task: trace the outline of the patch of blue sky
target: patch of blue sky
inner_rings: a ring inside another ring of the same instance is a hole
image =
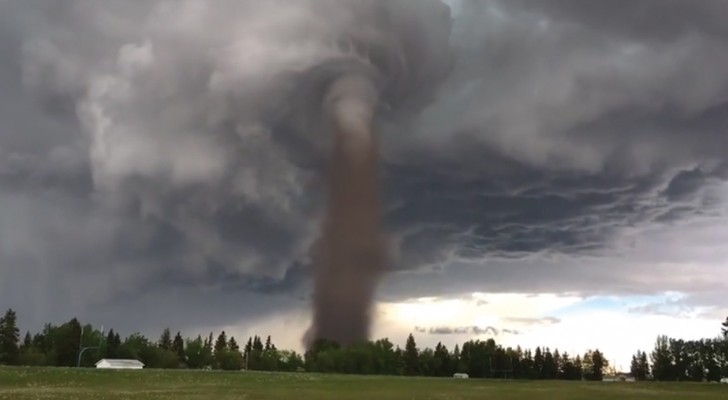
[[[616,296],[593,296],[584,298],[582,301],[566,306],[551,313],[555,317],[561,318],[573,315],[583,314],[591,312],[604,311],[627,312],[632,308],[654,304],[673,302],[682,299],[686,295],[675,292],[666,292],[655,295],[638,295]]]

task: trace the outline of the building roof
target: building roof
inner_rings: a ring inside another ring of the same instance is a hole
[[[97,366],[104,362],[113,367],[127,368],[132,367],[143,367],[144,365],[143,363],[137,360],[133,359],[100,359],[95,365]]]

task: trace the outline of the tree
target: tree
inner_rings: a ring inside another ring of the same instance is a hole
[[[591,353],[592,369],[590,374],[593,381],[594,380],[601,381],[603,378],[604,372],[609,365],[603,354],[597,349]]]
[[[24,337],[23,343],[21,347],[22,349],[26,349],[31,347],[32,345],[32,339],[31,335],[29,331],[27,331]]]
[[[119,348],[121,344],[120,341],[120,337],[115,333],[113,329],[109,329],[105,343],[104,353],[104,357],[109,358],[117,358],[118,356]]]
[[[534,354],[534,366],[536,374],[536,379],[540,379],[544,378],[544,367],[545,361],[540,347],[537,347]]]
[[[637,381],[642,381],[646,380],[649,374],[649,365],[647,361],[647,357],[646,353],[638,350],[636,354],[632,356],[630,367],[630,372],[634,377]]]
[[[195,340],[188,340],[185,346],[185,354],[187,362],[189,368],[198,369],[204,368],[210,366],[212,362],[212,354],[210,349],[199,335]]]
[[[77,365],[78,358],[81,342],[81,333],[82,329],[80,323],[75,317],[68,322],[57,327],[50,327],[46,335],[55,353],[55,365],[71,367]]]
[[[726,317],[726,319],[721,325],[721,331],[724,338],[724,339],[728,340],[728,317]]]
[[[559,375],[559,379],[572,380],[577,380],[581,379],[581,373],[579,369],[581,367],[577,367],[577,360],[580,365],[581,360],[578,356],[576,360],[572,360],[569,355],[566,351],[561,357],[561,361]]]
[[[172,346],[172,340],[169,328],[165,328],[162,333],[159,340],[158,345],[161,349],[167,350],[171,350]]]
[[[228,348],[232,350],[238,351],[239,350],[239,346],[233,336],[231,336],[228,343]]]
[[[642,380],[638,378],[639,374],[639,361],[640,351],[638,351],[637,354],[632,356],[630,364],[630,371],[631,375],[635,377],[636,380]]]
[[[215,354],[215,357],[218,364],[218,368],[225,370],[242,370],[244,362],[242,354],[237,350],[233,350],[225,348]]]
[[[17,324],[17,318],[16,314],[12,309],[8,309],[4,316],[0,320],[0,364],[13,365],[17,363],[19,354],[19,345],[18,347],[20,333]]]
[[[214,349],[214,353],[217,354],[222,352],[227,349],[227,338],[224,330],[219,335],[215,343]]]
[[[544,354],[542,376],[543,379],[556,379],[556,373],[558,369],[555,359],[549,348],[546,348]]]
[[[140,333],[134,333],[126,338],[119,348],[118,356],[122,358],[134,359],[141,360],[148,364],[148,360],[144,360],[144,355],[150,356],[148,354],[144,354],[146,348],[150,347],[151,345],[148,339]]]
[[[184,362],[185,360],[184,345],[184,341],[182,337],[180,332],[178,331],[173,340],[171,350],[175,352],[177,355],[179,360]]]
[[[294,351],[284,350],[279,352],[279,370],[283,371],[294,372],[302,370],[304,366],[304,361],[302,357]]]
[[[416,375],[419,371],[419,353],[416,344],[415,340],[412,334],[409,334],[406,342],[404,354],[404,358],[405,372],[408,375]]]
[[[651,354],[652,368],[653,377],[657,380],[670,380],[673,378],[672,371],[672,358],[671,356],[668,337],[664,335],[659,335],[656,340],[655,346]]]

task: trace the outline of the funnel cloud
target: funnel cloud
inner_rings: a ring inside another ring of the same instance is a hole
[[[335,71],[341,75],[328,78],[330,82],[324,98],[324,112],[333,137],[329,164],[327,208],[320,241],[314,259],[313,324],[303,339],[308,346],[316,339],[329,339],[345,345],[369,339],[370,311],[377,284],[387,268],[386,244],[383,229],[378,165],[379,157],[378,141],[373,130],[380,99],[395,107],[407,102],[408,91],[414,92],[415,84],[422,83],[419,88],[434,86],[439,75],[446,71],[442,62],[429,56],[435,54],[443,55],[447,65],[447,49],[433,49],[426,46],[447,45],[447,36],[425,41],[425,25],[411,14],[415,9],[412,1],[373,1],[358,9],[360,18],[369,18],[370,26],[342,39],[352,50]],[[449,11],[446,5],[428,1],[429,15],[439,15],[439,23],[448,28],[439,31],[446,34],[449,30]],[[434,68],[435,74],[422,74]]]

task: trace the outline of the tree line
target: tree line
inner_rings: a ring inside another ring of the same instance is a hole
[[[404,349],[394,345],[388,338],[347,346],[324,340],[317,340],[305,354],[278,349],[269,335],[265,340],[258,336],[250,337],[242,347],[234,337],[221,332],[215,337],[212,332],[207,337],[183,338],[181,331],[174,334],[165,328],[156,342],[136,332],[123,338],[111,328],[106,334],[89,324],[82,325],[76,317],[60,325],[46,324],[41,331],[34,334],[27,332],[21,339],[16,313],[9,309],[0,320],[0,364],[38,366],[92,367],[101,358],[139,359],[148,368],[172,368],[281,371],[306,371],[338,373],[440,376],[450,376],[456,372],[468,373],[472,378],[502,377],[532,379],[601,379],[608,365],[605,356],[597,349],[575,357],[555,349],[537,347],[534,351],[500,346],[491,339],[485,341],[471,340],[457,346],[451,351],[439,342],[435,348],[419,349],[413,336],[409,335]]]
[[[45,324],[42,330],[34,334],[27,332],[21,339],[16,313],[9,309],[0,320],[0,364],[9,365],[91,367],[101,358],[137,359],[143,362],[146,368],[171,368],[279,371],[305,371],[335,373],[424,376],[451,376],[455,373],[465,373],[474,378],[557,379],[570,380],[601,380],[605,374],[615,373],[602,352],[597,349],[573,356],[555,349],[538,347],[534,350],[500,346],[493,339],[467,341],[450,349],[439,342],[434,348],[419,348],[413,336],[409,335],[403,349],[395,345],[387,338],[345,346],[323,339],[318,340],[303,354],[277,348],[270,337],[252,336],[243,345],[223,331],[216,336],[211,333],[205,337],[184,338],[180,332],[173,334],[165,328],[157,340],[152,340],[136,332],[124,338],[112,329],[105,333],[88,324],[83,325],[75,318],[61,325]],[[637,380],[716,380],[728,375],[728,317],[723,325],[723,338],[688,341],[659,336],[650,355],[640,350],[633,356],[630,371]]]
[[[654,347],[649,356],[649,363],[647,353],[643,351],[637,351],[632,358],[630,372],[638,380],[645,380],[652,379],[662,381],[718,381],[723,377],[728,377],[728,316],[721,326],[721,337],[713,339],[687,340],[676,339],[663,335],[657,337]]]
[[[654,347],[649,356],[650,362],[647,361],[648,356],[646,352],[639,351],[632,357],[631,372],[637,380],[644,380],[651,379],[663,381],[718,381],[723,377],[728,377],[728,339],[724,329],[724,337],[714,339],[686,340],[670,338],[664,335],[658,336]],[[726,323],[728,327],[728,318]]]
[[[439,342],[434,349],[429,348],[419,349],[413,336],[409,334],[404,350],[393,345],[387,338],[344,347],[330,341],[321,339],[315,342],[305,354],[305,366],[307,370],[318,372],[337,373],[402,375],[419,376],[451,376],[455,373],[465,373],[474,378],[556,379],[575,380],[601,380],[609,365],[605,356],[598,350],[589,350],[584,354],[573,357],[565,352],[538,347],[534,350],[499,346],[493,339],[484,340],[470,340],[454,347],[452,351]]]

